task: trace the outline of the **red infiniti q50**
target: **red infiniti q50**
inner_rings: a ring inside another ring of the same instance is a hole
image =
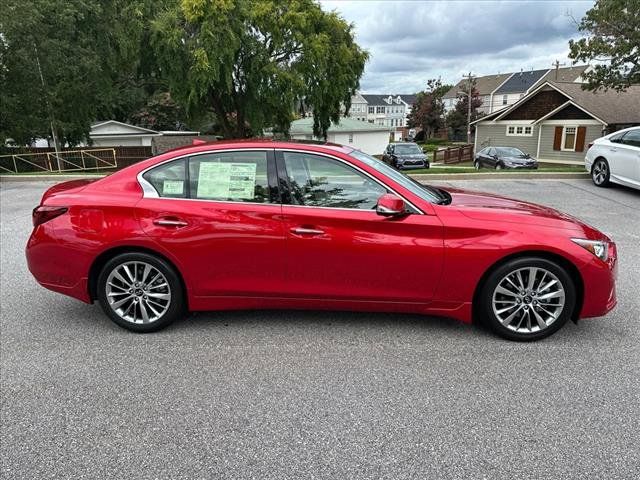
[[[42,286],[89,303],[97,299],[108,316],[120,326],[140,333],[158,330],[190,311],[260,308],[329,309],[420,313],[451,317],[466,322],[481,320],[498,334],[513,340],[536,340],[552,334],[570,319],[601,316],[615,307],[616,246],[607,236],[586,224],[550,208],[492,195],[422,185],[378,160],[344,145],[261,141],[244,141],[194,145],[172,151],[121,170],[103,179],[65,182],[48,189],[33,213],[34,228],[26,249],[29,269]]]

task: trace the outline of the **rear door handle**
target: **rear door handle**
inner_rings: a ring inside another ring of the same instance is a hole
[[[169,227],[184,227],[189,224],[185,221],[181,220],[177,218],[170,218],[164,217],[162,218],[154,219],[153,222],[155,225]]]
[[[320,235],[324,234],[324,231],[318,229],[299,227],[295,227],[297,228],[292,228],[290,231],[295,234],[300,235]]]

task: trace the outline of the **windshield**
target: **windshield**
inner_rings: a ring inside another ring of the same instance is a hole
[[[400,172],[383,162],[358,150],[353,150],[349,155],[365,163],[396,182],[419,197],[431,203],[442,203],[449,198],[437,189],[422,184]]]
[[[496,147],[497,154],[500,156],[523,156],[527,155],[517,148],[511,147]]]
[[[411,144],[396,144],[394,148],[394,153],[401,155],[419,154],[423,154],[422,150],[415,144]]]

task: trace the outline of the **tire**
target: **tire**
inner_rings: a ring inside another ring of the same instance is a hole
[[[97,286],[97,297],[104,312],[120,327],[139,333],[147,333],[160,330],[183,316],[185,312],[185,295],[180,278],[173,267],[165,260],[147,253],[124,253],[114,257],[105,264],[98,277]]]
[[[495,168],[495,170],[502,170],[504,168],[502,164],[500,163],[496,163]]]
[[[479,170],[481,167],[480,163],[477,159],[474,163],[474,166],[475,170]]]
[[[594,184],[599,187],[608,187],[610,184],[610,168],[608,162],[602,158],[598,158],[594,163],[592,167],[591,173],[591,177]]]
[[[506,339],[518,341],[534,341],[550,336],[561,328],[572,317],[576,302],[576,288],[571,278],[564,268],[549,260],[535,257],[524,257],[511,260],[496,268],[488,277],[482,286],[478,298],[477,312],[481,321],[496,334]],[[530,276],[533,271],[534,278],[533,288],[528,290]],[[511,285],[518,286],[522,283],[526,287],[519,291]],[[505,288],[510,295],[502,294]]]
[[[423,168],[428,169],[430,168],[430,162],[425,162],[425,167]]]

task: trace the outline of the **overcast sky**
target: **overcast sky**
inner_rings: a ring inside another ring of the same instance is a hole
[[[444,83],[455,83],[469,70],[478,75],[547,68],[557,59],[568,66],[568,39],[579,37],[573,17],[578,21],[595,2],[582,0],[546,1],[432,1],[320,0],[324,10],[337,10],[343,18],[354,24],[358,44],[369,51],[370,58],[361,81],[361,90],[365,93],[411,93],[424,89],[427,79],[440,77]]]

